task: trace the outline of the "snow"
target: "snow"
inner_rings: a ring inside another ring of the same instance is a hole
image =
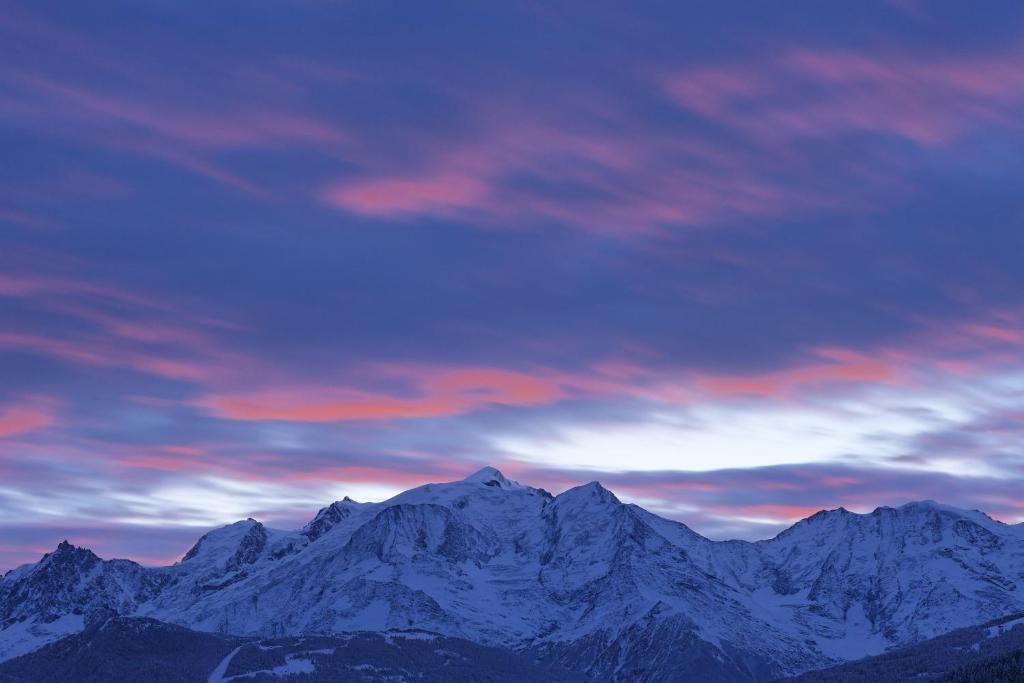
[[[506,479],[502,473],[495,468],[487,466],[479,470],[462,481],[466,483],[478,483],[490,486],[494,486],[505,489],[524,488],[520,483]]]
[[[208,678],[208,683],[225,683],[226,680],[224,676],[233,658],[244,646],[238,646],[225,656],[217,666],[211,673]]]
[[[819,638],[817,642],[822,651],[827,655],[836,659],[856,659],[879,654],[885,651],[891,644],[881,633],[873,632],[872,625],[864,612],[863,605],[859,604],[854,604],[847,613],[841,635],[835,638]]]
[[[439,637],[438,634],[418,631],[402,632],[396,632],[392,631],[385,634],[385,639],[390,645],[394,639],[405,640],[411,640],[430,641],[435,640]]]
[[[80,632],[84,627],[84,619],[83,615],[68,614],[46,624],[33,619],[17,622],[0,631],[0,661],[4,661],[33,651],[60,638]]]
[[[1024,617],[1020,617],[1003,623],[993,627],[989,627],[986,632],[986,638],[991,638],[999,636],[1016,627],[1024,625]]]
[[[286,658],[286,663],[268,670],[260,670],[232,677],[228,680],[243,680],[247,678],[254,678],[260,675],[269,675],[281,677],[300,674],[310,674],[315,673],[316,668],[313,662],[309,659],[302,655],[288,655]]]
[[[232,650],[217,666],[207,679],[207,683],[228,683],[232,681],[239,681],[264,676],[286,677],[301,674],[311,674],[316,672],[315,664],[311,661],[310,656],[315,655],[334,655],[336,648],[327,648],[312,650],[285,656],[285,664],[268,669],[263,669],[233,676],[224,676],[236,654],[245,646],[243,645]],[[262,649],[272,649],[259,646]]]

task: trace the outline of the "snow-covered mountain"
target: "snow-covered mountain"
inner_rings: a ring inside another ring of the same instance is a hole
[[[685,676],[712,676],[717,680],[766,680],[831,665],[1024,609],[1024,525],[1008,526],[979,513],[922,502],[860,515],[842,509],[818,512],[768,542],[712,542],[680,524],[623,503],[596,481],[555,495],[511,481],[489,467],[463,481],[417,487],[382,503],[356,503],[348,499],[326,506],[301,531],[276,531],[250,519],[209,532],[174,567],[146,568],[125,560],[102,561],[90,552],[64,543],[36,564],[18,568],[0,579],[0,660],[16,656],[113,614],[147,617],[203,631],[257,638],[413,628],[512,650],[602,679],[668,680]]]

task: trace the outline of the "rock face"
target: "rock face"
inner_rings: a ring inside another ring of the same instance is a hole
[[[555,496],[510,480],[489,467],[462,481],[418,487],[382,503],[359,504],[346,500],[325,507],[299,532],[275,531],[249,519],[206,534],[175,566],[148,569],[124,560],[102,561],[90,552],[64,544],[36,565],[16,569],[0,581],[0,658],[8,658],[85,627],[89,612],[148,617],[202,631],[260,638],[413,628],[525,653],[544,662],[605,679],[670,680],[691,676],[727,681],[769,680],[872,654],[1024,609],[1024,526],[1007,526],[982,514],[925,502],[858,515],[841,509],[817,513],[771,540],[759,542],[711,542],[684,526],[623,503],[596,481]]]

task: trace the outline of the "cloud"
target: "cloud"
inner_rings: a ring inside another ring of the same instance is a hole
[[[357,213],[372,216],[398,216],[408,214],[443,214],[483,203],[489,190],[486,184],[474,177],[455,175],[406,179],[402,178],[387,178],[340,184],[327,190],[323,196],[328,203]]]
[[[368,172],[369,176],[330,182],[320,195],[326,203],[350,212],[380,218],[404,219],[416,217],[453,218],[480,227],[513,229],[533,223],[549,221],[592,232],[624,236],[656,234],[665,228],[719,223],[739,217],[783,216],[795,211],[819,209],[836,201],[774,180],[760,172],[755,161],[734,148],[711,145],[682,130],[640,130],[620,105],[604,102],[567,103],[552,95],[558,106],[576,110],[585,122],[591,115],[586,111],[601,107],[603,120],[597,125],[566,126],[563,121],[548,121],[534,111],[502,110],[485,106],[492,117],[482,122],[483,129],[451,147],[438,150],[425,139],[418,146],[428,150],[415,160],[414,171]],[[471,101],[466,108],[482,108]]]
[[[430,369],[406,369],[390,368],[388,372],[402,375],[416,385],[414,396],[409,397],[347,389],[304,388],[291,391],[274,391],[236,395],[214,395],[206,397],[199,403],[222,417],[241,420],[284,420],[302,422],[331,422],[351,420],[381,420],[405,418],[423,418],[456,415],[485,405],[533,405],[551,403],[563,395],[557,386],[542,378],[506,370],[486,368]]]
[[[0,406],[0,439],[34,432],[52,426],[55,421],[54,411],[49,407],[32,407],[26,406]]]
[[[181,550],[205,527],[252,515],[292,527],[343,494],[375,500],[417,483],[456,479],[487,463],[555,492],[596,477],[634,501],[716,535],[762,538],[815,507],[858,507],[928,497],[1017,517],[1012,490],[1022,480],[1020,344],[1024,337],[1021,207],[1019,25],[999,11],[973,16],[933,7],[913,20],[886,6],[808,13],[793,6],[701,13],[670,3],[634,12],[597,4],[586,15],[480,4],[469,13],[312,2],[277,15],[154,4],[102,16],[15,3],[0,16],[0,122],[7,162],[0,172],[0,366],[0,527],[0,552],[39,551],[28,527],[56,543],[63,527],[107,553],[158,557],[144,530],[185,529]]]
[[[701,388],[715,395],[757,395],[769,397],[784,397],[799,389],[810,386],[840,383],[887,384],[896,381],[899,375],[898,362],[872,357],[845,349],[819,349],[813,354],[830,362],[824,364],[803,366],[757,376],[743,377],[706,377],[699,380]]]
[[[682,107],[762,143],[777,144],[789,139],[824,138],[838,134],[870,133],[892,135],[924,147],[946,146],[983,126],[1013,126],[1024,100],[1024,77],[1010,66],[1019,58],[1017,49],[960,57],[905,53],[881,50],[872,52],[835,50],[796,48],[748,62],[686,69],[665,79],[666,92]]]
[[[228,349],[217,336],[238,328],[230,321],[202,315],[172,300],[155,297],[112,284],[74,277],[47,275],[27,275],[14,272],[0,277],[0,297],[15,302],[30,302],[36,312],[46,312],[53,317],[25,316],[24,322],[13,316],[0,334],[0,351],[53,358],[74,365],[90,368],[125,369],[174,380],[201,382],[223,375],[242,362],[238,354]]]

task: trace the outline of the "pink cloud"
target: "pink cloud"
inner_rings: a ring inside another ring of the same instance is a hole
[[[801,49],[750,62],[715,65],[684,70],[664,80],[665,91],[681,106],[766,144],[802,137],[823,137],[846,132],[867,132],[897,135],[925,147],[946,146],[978,126],[992,123],[1017,126],[1019,108],[1024,104],[1024,75],[1013,66],[1020,60],[1017,52],[987,54],[965,58],[930,57],[917,55],[813,50]]]
[[[562,397],[562,390],[545,378],[505,370],[489,368],[471,368],[447,371],[430,377],[424,384],[428,389],[439,394],[451,394],[469,396],[482,400],[494,399],[511,404],[524,405],[549,403]]]
[[[1018,362],[1020,345],[1024,342],[1024,309],[991,311],[979,308],[974,317],[950,323],[924,323],[926,330],[919,342],[912,348],[911,355],[929,357],[944,371],[962,376],[984,373],[987,369],[1001,365],[1015,366]]]
[[[451,210],[475,206],[485,201],[488,193],[488,185],[477,178],[455,174],[449,174],[437,177],[407,178],[380,178],[333,185],[324,192],[324,200],[329,204],[357,213],[374,216],[393,216],[407,214],[442,214]]]
[[[187,307],[176,301],[118,287],[112,284],[67,277],[13,273],[0,276],[0,296],[29,299],[37,309],[74,319],[73,332],[10,327],[0,333],[0,348],[29,354],[49,356],[77,365],[99,368],[126,368],[153,375],[195,382],[204,382],[230,375],[240,368],[251,368],[258,361],[245,356],[220,340],[220,333],[239,330],[240,326],[229,320],[207,316],[193,307]]]
[[[717,506],[709,505],[702,506],[702,511],[706,513],[715,514],[725,517],[740,518],[762,518],[783,523],[792,523],[810,516],[824,508],[820,506],[811,506],[789,505],[781,503],[764,503],[762,504],[738,505],[734,506],[728,505]]]
[[[776,398],[784,397],[809,386],[839,383],[893,383],[900,376],[900,367],[891,360],[884,360],[841,349],[824,349],[816,351],[816,356],[827,361],[754,376],[707,376],[699,378],[698,386],[713,395],[725,396],[745,394]]]
[[[28,433],[43,429],[54,424],[55,416],[52,408],[42,407],[17,406],[0,409],[0,438],[9,437]]]
[[[11,333],[0,333],[0,349],[16,350],[25,353],[47,355],[72,363],[87,366],[109,368],[127,368],[167,378],[197,381],[207,380],[223,373],[223,368],[206,358],[172,358],[165,352],[146,350],[118,344],[106,339],[85,337],[69,340],[37,334],[15,332]]]
[[[963,377],[988,375],[1005,365],[1014,367],[1019,359],[1019,348],[1024,339],[1024,312],[1004,311],[997,312],[977,311],[976,317],[957,321],[944,321],[940,325],[923,323],[919,331],[885,347],[864,352],[842,348],[820,348],[809,352],[807,362],[759,374],[727,376],[698,375],[695,379],[695,388],[713,397],[748,395],[781,400],[826,388],[835,389],[840,385],[919,385],[923,382],[941,382],[949,374]],[[699,393],[689,396],[687,400],[699,400]]]
[[[978,323],[965,325],[965,332],[979,337],[1012,344],[1019,344],[1024,343],[1024,327],[1014,327],[995,324],[988,324]]]
[[[553,94],[551,109],[561,114],[549,117],[511,102],[507,106],[471,98],[465,104],[477,113],[481,125],[462,140],[443,145],[425,135],[410,142],[409,148],[417,151],[416,158],[397,164],[377,155],[358,155],[369,178],[356,176],[327,184],[318,195],[327,204],[352,213],[387,218],[430,216],[464,219],[484,228],[512,228],[535,221],[555,221],[587,231],[619,235],[653,234],[667,227],[710,225],[743,215],[772,216],[842,204],[840,199],[784,182],[760,169],[761,161],[734,147],[711,144],[700,136],[676,130],[639,129],[621,103],[579,96],[570,101]],[[580,191],[554,194],[544,188],[566,186]],[[565,125],[571,111],[580,124]]]
[[[106,355],[83,347],[73,342],[28,333],[4,332],[0,334],[0,348],[11,350],[17,350],[29,353],[48,355],[72,362],[88,365],[120,365]]]
[[[75,295],[93,296],[125,303],[154,307],[164,307],[152,299],[141,296],[134,292],[108,285],[75,278],[21,273],[8,273],[0,275],[0,295],[13,296],[30,296],[51,294],[60,296]]]
[[[406,378],[416,386],[415,395],[410,397],[350,388],[326,388],[304,387],[300,389],[210,395],[200,403],[221,417],[240,420],[284,420],[302,422],[330,422],[352,420],[380,420],[435,417],[457,415],[491,404],[517,406],[548,404],[557,400],[564,394],[558,386],[543,378],[526,374],[491,368],[432,369],[404,368]],[[388,372],[392,374],[403,370],[392,368]]]
[[[543,406],[566,400],[618,397],[636,398],[671,405],[694,405],[750,396],[785,402],[818,393],[856,390],[866,386],[921,386],[922,381],[935,381],[949,362],[945,343],[924,332],[922,338],[908,338],[903,345],[866,352],[829,346],[808,352],[805,361],[763,373],[744,375],[711,375],[684,368],[660,369],[632,361],[611,359],[572,372],[555,368],[532,368],[528,373],[497,368],[462,368],[455,366],[375,365],[335,384],[292,385],[287,382],[259,389],[212,391],[198,403],[219,417],[240,420],[278,420],[304,422],[366,421],[442,417],[464,414],[490,405]],[[982,324],[983,335],[978,336],[978,323],[966,322],[959,327],[949,326],[950,334],[961,328],[967,339],[1004,342],[1015,338],[1000,327],[998,335]],[[395,381],[404,389],[384,392],[366,387],[379,380]],[[961,372],[988,372],[987,366],[962,368]]]

